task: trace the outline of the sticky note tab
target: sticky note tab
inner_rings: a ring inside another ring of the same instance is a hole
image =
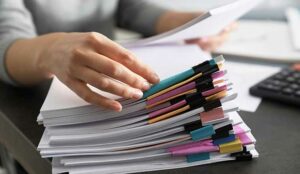
[[[207,160],[210,159],[210,153],[201,153],[197,154],[187,155],[187,162],[189,163],[203,160]]]
[[[215,131],[212,125],[208,125],[208,126],[203,127],[199,129],[192,131],[190,133],[191,136],[194,141],[196,140],[200,140],[211,136],[216,133],[215,132]]]
[[[220,153],[230,153],[239,152],[243,150],[243,147],[241,141],[238,139],[235,140],[235,141],[219,145],[220,151]]]

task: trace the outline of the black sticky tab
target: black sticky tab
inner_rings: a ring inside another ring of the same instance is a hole
[[[227,131],[233,130],[233,128],[232,124],[228,124],[228,125],[221,127],[215,130],[216,133],[225,132],[229,132]]]
[[[223,131],[221,132],[217,132],[213,135],[212,136],[213,141],[214,140],[222,138],[225,138],[229,136],[229,134],[230,136],[229,131]]]
[[[218,65],[214,65],[212,66],[208,69],[207,69],[201,73],[204,73],[201,75],[207,76],[205,75],[209,75],[215,72],[219,71],[219,69]]]
[[[202,98],[203,98],[202,93],[200,92],[195,92],[197,93],[188,94],[186,97],[186,101],[189,103],[194,102],[192,101],[198,100]]]
[[[187,124],[185,125],[184,126],[185,131],[189,133],[190,132],[198,129],[202,127],[203,127],[201,120],[197,121],[195,121]]]
[[[204,103],[204,107],[203,105],[205,112],[206,112],[218,107],[222,106],[221,102],[219,101],[221,100],[214,100],[209,102],[205,104]]]
[[[253,159],[251,158],[253,158],[251,153],[249,152],[237,152],[239,153],[235,153],[231,154],[231,156],[236,158],[237,161],[249,161]]]
[[[201,70],[206,69],[208,68],[206,67],[211,67],[210,63],[208,62],[210,61],[204,61],[204,62],[200,64],[193,67],[191,68],[194,70],[195,74],[202,72],[204,72]]]
[[[183,96],[179,96],[169,101],[171,105],[175,104],[185,99],[186,99],[187,95],[181,95]]]
[[[197,84],[196,87],[196,88],[198,92],[203,92],[214,88],[214,86],[212,82],[208,82],[206,83]]]

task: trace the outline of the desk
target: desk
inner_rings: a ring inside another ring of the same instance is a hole
[[[300,108],[295,107],[264,100],[258,109],[255,113],[240,112],[241,116],[249,126],[257,140],[257,149],[260,154],[260,158],[254,160],[249,162],[227,162],[181,169],[155,172],[147,172],[153,174],[176,174],[183,173],[190,174],[203,173],[218,174],[222,173],[239,174],[292,174],[299,173],[300,169]],[[49,82],[30,89],[23,89],[13,88],[0,83],[0,143],[4,144],[20,164],[31,174],[51,174],[51,164],[49,160],[41,158],[36,148],[43,131],[43,127],[37,125],[36,120],[37,115],[49,88]]]

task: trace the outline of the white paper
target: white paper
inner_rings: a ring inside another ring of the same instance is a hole
[[[289,8],[288,10],[287,8],[286,14],[288,21],[288,22],[290,29],[292,39],[294,48],[298,51],[300,52],[300,10],[296,8]]]
[[[228,69],[228,74],[229,78],[233,83],[233,88],[238,94],[237,100],[235,101],[239,104],[239,108],[242,110],[251,112],[255,112],[261,101],[261,98],[250,95],[249,91],[250,87],[263,80],[269,76],[279,71],[280,69],[279,67],[275,67],[263,65],[256,64],[242,63],[237,62],[227,61],[225,65],[226,69]]]
[[[197,38],[207,36],[215,35],[222,31],[228,25],[239,18],[258,4],[262,0],[237,0],[221,7],[213,9],[209,11],[203,15],[189,22],[182,26],[175,28],[175,29],[165,33],[130,43],[122,44],[127,47],[132,47],[148,45],[159,44],[173,43],[177,41],[182,41],[186,39]]]
[[[234,31],[231,34],[228,41],[221,47],[215,53],[222,54],[236,55],[242,57],[260,59],[275,61],[284,62],[295,62],[300,61],[300,51],[295,50],[292,44],[292,36],[289,28],[286,22],[276,21],[250,20],[240,20],[239,23],[238,28]],[[300,32],[299,28],[296,29]]]

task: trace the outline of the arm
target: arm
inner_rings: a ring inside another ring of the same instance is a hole
[[[91,85],[101,90],[109,92],[127,98],[141,98],[143,94],[141,90],[145,90],[149,88],[149,83],[157,83],[159,80],[157,75],[147,66],[142,63],[129,51],[99,33],[54,33],[36,37],[25,33],[33,33],[32,28],[28,31],[24,33],[24,37],[18,34],[17,30],[13,32],[13,25],[18,26],[23,29],[26,25],[20,26],[20,22],[16,21],[3,29],[0,36],[2,46],[4,38],[10,38],[15,35],[15,39],[10,42],[7,47],[1,47],[1,52],[6,52],[2,56],[3,62],[0,64],[2,68],[8,70],[4,72],[8,78],[7,82],[14,81],[23,85],[32,85],[49,78],[54,75],[78,95],[88,102],[97,105],[120,111],[122,107],[119,102],[104,97],[92,91],[87,85]],[[5,13],[6,18],[2,18],[0,25],[4,27],[6,20],[10,19],[11,14]],[[8,8],[10,4],[4,7],[1,3],[0,10],[9,9],[13,7]],[[25,7],[19,6],[24,11],[26,11]],[[12,0],[4,0],[8,2]],[[23,18],[28,18],[24,15]],[[7,80],[5,79],[1,77],[2,80]],[[18,0],[19,3],[23,2]]]

